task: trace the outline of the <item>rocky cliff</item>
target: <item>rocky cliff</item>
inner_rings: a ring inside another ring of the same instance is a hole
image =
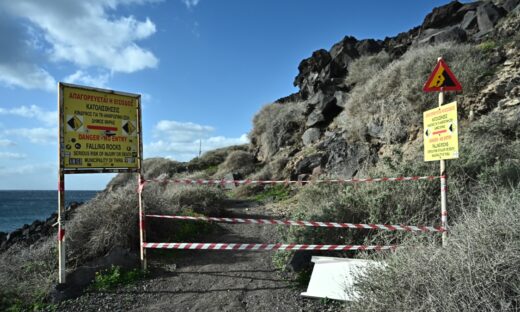
[[[449,95],[447,100],[458,100],[460,122],[465,126],[485,115],[495,113],[509,120],[519,120],[520,72],[520,8],[518,0],[478,1],[465,4],[455,1],[435,9],[425,17],[422,25],[391,38],[358,40],[348,35],[328,50],[319,49],[298,65],[299,74],[293,80],[299,91],[264,107],[253,119],[254,128],[250,134],[253,151],[258,160],[268,165],[276,164],[282,171],[271,174],[294,178],[303,174],[310,174],[315,170],[348,178],[376,165],[384,157],[395,157],[395,153],[404,154],[402,160],[422,160],[422,111],[435,107],[437,103],[436,94],[423,94],[422,87],[440,55],[444,57],[464,87],[464,92]]]

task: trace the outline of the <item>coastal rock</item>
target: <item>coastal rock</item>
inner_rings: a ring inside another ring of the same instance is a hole
[[[54,234],[57,230],[54,226],[57,221],[57,213],[54,213],[44,221],[36,220],[29,225],[25,224],[20,228],[13,231],[7,234],[0,232],[0,251],[5,251],[15,244],[22,244],[25,246],[29,246],[35,243],[44,237]],[[69,218],[75,212],[77,207],[81,206],[83,202],[72,202],[66,209],[65,219]]]

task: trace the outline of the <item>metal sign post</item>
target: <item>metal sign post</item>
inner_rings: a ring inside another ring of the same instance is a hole
[[[59,140],[58,160],[59,164],[58,185],[58,225],[59,283],[66,283],[65,220],[65,174],[102,173],[137,173],[141,181],[142,146],[141,95],[69,84],[58,83]],[[139,214],[143,214],[141,192],[139,192]],[[143,237],[141,235],[141,246]]]
[[[447,218],[447,181],[446,162],[443,158],[440,161],[440,169],[441,201],[441,226],[446,229],[448,229]],[[444,90],[440,90],[438,97],[438,103],[440,108],[444,103]],[[442,245],[444,248],[447,244],[448,231],[444,231],[442,234]],[[443,58],[439,58],[440,61]]]
[[[449,67],[440,56],[436,66],[423,87],[423,92],[439,92],[438,97],[438,109],[428,111],[423,113],[424,128],[424,145],[425,161],[440,160],[441,212],[441,226],[446,229],[448,228],[447,195],[447,180],[446,159],[451,159],[459,157],[458,151],[457,106],[456,102],[448,104],[444,109],[439,108],[444,104],[444,91],[462,91],[462,87],[460,83],[456,78]],[[447,246],[448,231],[442,232],[442,247]]]

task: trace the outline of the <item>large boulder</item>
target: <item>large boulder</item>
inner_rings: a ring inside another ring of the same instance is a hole
[[[320,129],[316,128],[310,128],[306,130],[302,136],[303,145],[308,146],[318,141],[321,135],[321,133]]]
[[[458,24],[462,19],[465,13],[459,11],[463,6],[459,1],[453,1],[448,4],[440,7],[434,8],[433,11],[426,16],[421,27],[422,30],[433,28],[442,28],[453,25]]]
[[[326,172],[333,172],[338,175],[346,178],[350,178],[356,175],[362,168],[364,166],[375,163],[377,159],[377,153],[371,151],[370,144],[356,143],[349,144],[339,133],[336,133],[320,142],[317,146],[318,150],[322,150],[326,151],[326,156],[323,161]]]
[[[477,8],[477,20],[478,24],[479,32],[478,36],[482,36],[487,34],[491,32],[494,28],[495,24],[497,23],[499,19],[506,15],[508,13],[504,9],[495,5],[491,2],[485,2]]]
[[[467,34],[463,29],[458,26],[452,26],[447,28],[439,29],[428,29],[418,38],[418,42],[420,45],[425,44],[438,44],[444,42],[463,42],[467,40]]]

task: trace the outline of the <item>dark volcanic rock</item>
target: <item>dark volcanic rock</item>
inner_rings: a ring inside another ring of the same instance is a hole
[[[303,92],[313,91],[313,86],[318,78],[319,72],[329,64],[332,58],[328,51],[323,49],[313,52],[311,57],[304,60],[298,65],[299,73],[295,78],[294,85],[299,87]]]
[[[365,39],[367,40],[363,40],[359,41],[356,45],[356,48],[360,56],[375,54],[379,52],[383,49],[381,41],[377,41],[372,39]]]
[[[450,27],[438,30],[436,29],[429,29],[425,31],[419,39],[419,44],[436,44],[444,42],[463,42],[467,40],[467,36],[465,31],[458,26]]]
[[[328,156],[324,159],[326,172],[333,172],[338,175],[348,178],[354,177],[364,164],[373,164],[377,159],[377,153],[371,153],[370,146],[367,144],[355,143],[357,144],[349,144],[340,134],[336,134],[323,141],[318,145],[318,150],[325,150]]]
[[[477,18],[478,26],[480,31],[478,35],[481,36],[489,33],[493,30],[494,26],[498,21],[499,19],[507,14],[505,10],[497,6],[490,2],[486,2],[479,6],[477,10]]]
[[[297,164],[295,170],[297,171],[292,175],[296,177],[301,174],[311,174],[314,168],[322,165],[323,155],[321,154],[314,154],[304,158]]]
[[[462,22],[460,26],[463,30],[468,31],[477,28],[478,24],[477,23],[477,16],[475,11],[470,11],[465,14]]]
[[[512,11],[520,4],[520,0],[507,0],[502,4],[502,8],[506,10],[507,12],[511,12]]]
[[[429,28],[442,28],[448,26],[454,25],[460,22],[464,16],[465,12],[458,11],[464,6],[459,2],[457,1],[453,1],[448,4],[440,7],[434,8],[433,11],[426,16],[421,27],[422,31]]]

